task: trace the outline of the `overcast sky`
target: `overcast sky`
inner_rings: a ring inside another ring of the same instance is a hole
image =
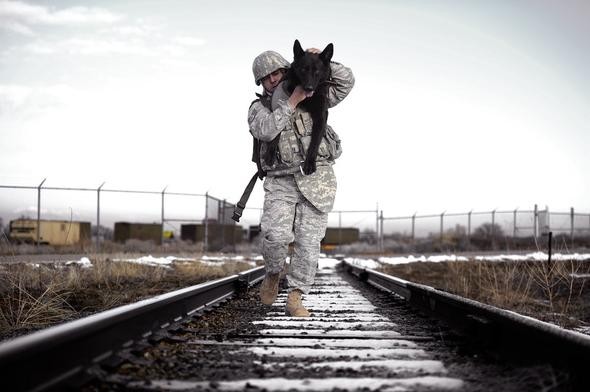
[[[335,47],[334,59],[352,68],[357,82],[349,97],[330,111],[329,122],[342,139],[344,152],[335,167],[339,182],[336,209],[374,209],[377,202],[387,216],[474,210],[529,208],[536,204],[558,210],[590,211],[590,115],[590,1],[475,1],[189,1],[62,1],[0,1],[0,184],[37,185],[47,176],[47,186],[97,187],[105,180],[110,187],[163,189],[180,192],[206,192],[236,202],[256,166],[250,162],[251,140],[246,121],[247,108],[260,88],[253,83],[251,60],[263,50],[274,49],[291,61],[293,40],[298,38],[304,47],[323,47],[332,41]],[[33,207],[35,198],[23,200],[0,188],[0,210]],[[264,191],[259,183],[249,205],[260,208]]]

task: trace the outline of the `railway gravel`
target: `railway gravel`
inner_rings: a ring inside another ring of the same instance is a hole
[[[118,358],[93,369],[95,378],[82,389],[87,392],[106,391],[156,391],[160,390],[193,391],[225,390],[274,391],[509,391],[567,390],[567,374],[542,363],[512,363],[481,352],[480,348],[452,332],[445,324],[409,307],[403,299],[377,290],[343,273],[330,269],[319,271],[312,293],[304,297],[304,304],[313,312],[310,319],[297,319],[283,315],[286,293],[282,292],[274,306],[261,306],[255,288],[190,321],[171,327],[167,335],[155,336],[121,352]]]

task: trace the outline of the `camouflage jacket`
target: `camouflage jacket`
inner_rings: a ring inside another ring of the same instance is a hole
[[[260,157],[264,157],[268,143],[280,134],[279,143],[279,158],[271,167],[261,160],[262,167],[269,176],[283,175],[298,172],[299,168],[305,157],[304,151],[299,148],[300,144],[304,150],[309,144],[312,126],[311,115],[298,107],[293,111],[287,103],[289,96],[282,84],[276,88],[272,98],[265,94],[251,105],[248,114],[248,121],[251,134],[260,141]],[[329,87],[328,100],[329,107],[334,107],[346,97],[354,85],[354,77],[350,69],[338,63],[332,62],[331,67],[332,74],[331,81],[335,83]],[[317,166],[331,165],[335,159],[339,157],[341,153],[340,139],[329,125],[326,130],[326,135],[320,145],[317,160]]]

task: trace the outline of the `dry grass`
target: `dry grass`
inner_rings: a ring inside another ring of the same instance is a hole
[[[469,261],[465,262],[443,262],[439,263],[421,262],[402,265],[383,266],[381,271],[409,281],[425,284],[455,294],[495,306],[525,314],[566,327],[574,326],[590,322],[590,310],[588,302],[589,293],[585,291],[584,279],[577,279],[574,275],[589,272],[590,265],[581,262],[563,261],[553,263],[550,267],[544,262],[535,261],[517,262],[494,262]]]
[[[248,263],[228,262],[223,264],[210,266],[199,262],[176,262],[169,268],[113,260],[119,258],[133,258],[127,254],[110,257],[90,257],[93,267],[89,268],[59,264],[42,264],[37,266],[30,264],[8,264],[0,265],[0,339],[18,335],[76,318],[181,288],[230,275],[252,268]]]

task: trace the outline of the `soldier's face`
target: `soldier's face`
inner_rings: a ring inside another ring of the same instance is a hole
[[[262,84],[267,93],[271,94],[283,78],[285,72],[283,69],[279,69],[264,77],[261,81]]]

